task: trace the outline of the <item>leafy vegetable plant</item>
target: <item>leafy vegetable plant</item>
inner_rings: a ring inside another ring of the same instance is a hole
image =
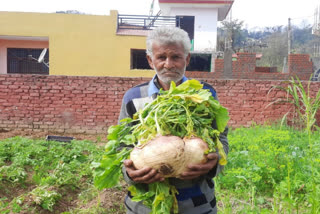
[[[313,195],[314,200],[312,204],[312,209],[313,207],[312,213],[316,213],[317,211],[315,207],[317,203],[315,199],[317,194],[316,181],[315,182],[316,173],[314,165],[315,161],[314,162],[315,156],[313,150],[314,145],[311,139],[312,130],[319,129],[319,127],[315,125],[316,121],[316,115],[320,107],[320,90],[317,91],[313,98],[311,94],[310,87],[311,81],[308,81],[307,88],[306,90],[301,82],[297,76],[296,80],[293,78],[287,82],[289,84],[285,87],[276,86],[273,88],[277,88],[287,93],[286,99],[280,99],[275,101],[271,104],[279,102],[288,102],[293,104],[296,113],[298,114],[299,118],[303,123],[305,130],[308,134],[309,150],[309,156],[313,171],[312,172],[313,183],[312,185],[313,191],[314,197]],[[283,117],[284,120],[289,112]]]
[[[61,201],[68,202],[77,198],[77,194],[84,190],[88,191],[88,186],[92,186],[93,179],[92,172],[90,168],[92,161],[102,156],[104,149],[89,141],[78,141],[74,140],[69,143],[31,139],[19,137],[15,137],[2,140],[0,140],[0,213],[40,213],[57,210],[68,210],[64,202],[63,208]],[[38,210],[33,212],[30,209]]]
[[[320,175],[320,131],[311,132],[310,141],[313,142],[312,153],[309,152],[309,140],[308,133],[286,126],[280,128],[280,124],[270,126],[265,125],[261,126],[256,125],[249,128],[241,128],[231,129],[228,135],[230,149],[228,157],[228,163],[223,174],[215,178],[216,197],[219,202],[218,213],[278,213],[319,213],[320,209]]]
[[[219,139],[220,133],[224,131],[229,118],[227,109],[221,106],[219,102],[213,98],[209,90],[202,89],[203,85],[198,80],[189,80],[177,86],[172,81],[170,90],[166,91],[160,91],[160,96],[148,104],[131,118],[124,118],[119,125],[111,126],[108,131],[108,141],[105,153],[102,159],[99,163],[92,163],[95,170],[95,184],[99,189],[113,187],[119,182],[123,160],[128,159],[133,147],[142,148],[158,136],[175,136],[188,139],[195,137],[201,138],[208,146],[206,153],[218,150],[220,157],[219,163],[224,166],[227,162],[223,147]],[[144,191],[138,184],[129,188],[133,196],[132,200],[137,201],[143,200],[145,204],[152,209],[152,213],[168,213],[172,212],[176,213],[178,209],[175,195],[177,191],[174,187],[169,185],[167,180],[164,182],[157,182],[149,185],[149,192]],[[216,130],[213,127],[214,122],[216,126]]]

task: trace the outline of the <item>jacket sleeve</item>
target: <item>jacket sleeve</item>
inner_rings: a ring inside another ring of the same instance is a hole
[[[224,151],[226,155],[228,155],[229,147],[227,135],[228,135],[228,125],[222,133],[220,133],[219,139],[223,146]],[[211,179],[212,178],[216,176],[223,170],[224,166],[219,164],[219,159],[220,161],[221,157],[219,154],[218,148],[216,152],[217,153],[219,158],[218,161],[217,165],[208,173],[208,175]],[[211,88],[210,90],[213,96],[216,100],[220,100],[218,99],[218,95],[216,92],[214,88],[213,87],[211,91]],[[212,125],[213,128],[216,129],[217,129],[217,126],[215,120]],[[211,87],[210,84],[209,86]]]
[[[120,112],[118,120],[118,122],[119,124],[122,119],[130,117],[130,116],[127,109],[127,105],[124,101],[124,98],[122,101],[121,109],[120,107]],[[123,177],[127,184],[128,183],[130,185],[134,185],[135,183],[128,175],[126,171],[126,169],[124,165],[122,167],[122,171]]]
[[[124,177],[125,182],[129,184],[129,185],[133,185],[137,183],[133,181],[129,176],[126,171],[126,169],[124,165],[122,168],[123,179]]]
[[[118,120],[118,125],[122,119],[130,117],[130,116],[127,110],[127,105],[124,101],[124,100],[123,98],[122,102],[119,115]]]
[[[228,132],[228,127],[226,127],[224,131],[224,132],[221,133],[219,137],[220,142],[222,143],[225,154],[228,155],[229,147],[227,136]],[[217,164],[211,171],[210,171],[208,175],[212,178],[216,176],[223,170],[224,166],[219,164],[219,162]],[[218,161],[222,158],[220,157],[218,149],[217,149],[216,153],[217,153],[219,157]]]

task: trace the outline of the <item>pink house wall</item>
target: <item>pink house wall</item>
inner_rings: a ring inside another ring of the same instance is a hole
[[[14,40],[0,39],[0,74],[7,74],[7,48],[40,48],[38,49],[44,48],[48,48],[49,46],[49,42],[47,41],[42,41],[22,40]]]

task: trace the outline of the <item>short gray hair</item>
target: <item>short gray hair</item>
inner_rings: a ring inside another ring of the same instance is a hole
[[[189,54],[191,47],[191,42],[187,32],[177,27],[166,26],[162,26],[156,28],[150,32],[147,38],[146,43],[146,48],[147,46],[146,52],[151,58],[152,56],[152,44],[156,42],[162,44],[171,44],[169,43],[178,44],[182,44],[182,45],[184,49],[185,57]]]

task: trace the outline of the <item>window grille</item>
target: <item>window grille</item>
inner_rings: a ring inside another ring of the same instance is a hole
[[[8,48],[7,51],[7,73],[26,74],[39,74],[48,75],[49,73],[49,68],[44,64],[37,61],[43,49],[18,48]],[[44,61],[47,62],[49,61],[49,52],[48,50],[44,58]]]

